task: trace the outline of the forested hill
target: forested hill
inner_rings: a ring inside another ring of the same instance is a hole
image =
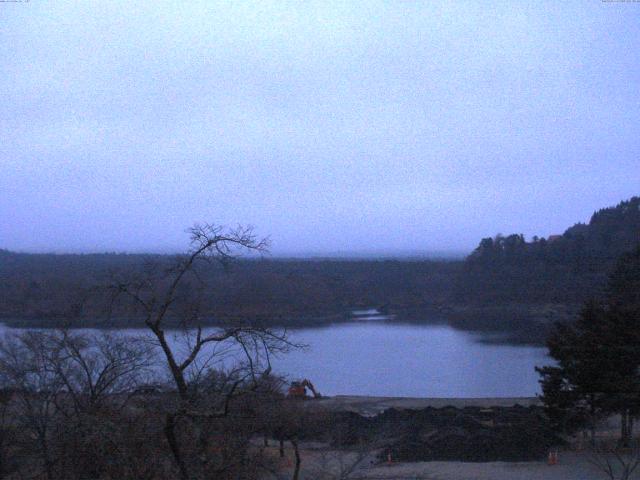
[[[561,235],[554,235],[546,239],[535,237],[528,243],[521,234],[515,234],[482,239],[479,245],[465,261],[465,267],[458,280],[455,297],[460,302],[580,303],[590,297],[599,293],[605,285],[607,276],[617,258],[636,247],[640,242],[640,197],[634,197],[613,207],[601,209],[593,214],[588,224],[579,223],[569,228]]]
[[[468,313],[460,325],[477,328],[480,321],[477,306],[493,309],[496,316],[508,323],[497,328],[513,328],[515,314],[505,314],[504,305],[519,314],[537,311],[542,304],[577,305],[600,292],[616,259],[640,243],[640,197],[635,197],[616,206],[595,212],[588,224],[576,224],[561,235],[526,242],[522,234],[483,239],[465,261],[391,260],[247,260],[236,262],[228,271],[215,264],[200,273],[210,289],[203,303],[205,317],[218,319],[235,316],[247,318],[261,317],[288,324],[302,324],[344,317],[353,307],[383,307],[394,313],[416,314],[416,318],[427,318],[418,312],[434,308],[446,312],[450,308]],[[22,319],[64,321],[71,319],[80,324],[94,324],[108,308],[109,297],[101,287],[110,283],[112,277],[139,273],[153,263],[166,267],[174,260],[171,256],[111,254],[67,255],[15,253],[0,249],[0,319]],[[525,314],[522,324],[530,325]]]
[[[441,305],[447,302],[462,261],[338,260],[308,260],[256,259],[235,261],[227,269],[216,263],[203,265],[198,277],[208,286],[202,314],[206,317],[221,319],[230,317],[261,318],[290,325],[313,323],[325,318],[341,319],[353,308],[372,307],[385,307],[392,311],[414,311]],[[99,254],[82,255],[26,254],[0,250],[0,319],[50,320],[55,321],[71,320],[77,324],[98,324],[109,308],[109,296],[103,287],[118,277],[136,275],[155,264],[165,269],[175,260],[172,256],[152,255]]]

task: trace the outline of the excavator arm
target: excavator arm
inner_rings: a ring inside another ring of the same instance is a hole
[[[321,394],[318,392],[316,390],[312,383],[307,379],[303,379],[302,385],[310,390],[315,398],[321,398]]]

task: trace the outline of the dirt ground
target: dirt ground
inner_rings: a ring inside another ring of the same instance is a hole
[[[303,442],[301,446],[301,480],[389,480],[393,479],[402,480],[519,480],[595,480],[608,478],[593,463],[594,457],[586,452],[574,451],[559,451],[557,465],[548,465],[548,461],[520,462],[494,462],[476,463],[451,461],[414,462],[408,463],[382,462],[376,457],[377,451],[358,451],[339,450],[323,444]],[[518,404],[523,406],[540,405],[536,397],[518,398],[477,398],[473,399],[364,397],[360,396],[335,396],[307,402],[310,408],[318,407],[333,411],[350,411],[365,415],[376,415],[389,408],[410,409],[422,409],[428,407],[441,408],[449,405],[457,408],[472,407],[509,407]],[[285,459],[279,459],[275,444],[264,452],[279,462],[278,475],[269,478],[292,479],[294,455],[288,444],[285,449]],[[600,426],[600,434],[613,435],[617,428],[617,418],[611,418]],[[640,478],[639,470],[633,478]]]
[[[323,449],[319,449],[315,446],[308,448],[303,447],[301,452],[302,464],[300,479],[305,480],[451,480],[599,480],[608,478],[591,463],[586,453],[560,452],[558,465],[548,465],[546,461],[534,462],[490,462],[484,463],[450,462],[378,463],[373,453],[369,452],[361,458],[358,453]],[[293,472],[293,452],[286,448],[286,457],[280,461],[281,467],[277,479],[290,479]],[[274,448],[273,455],[277,455]]]
[[[490,462],[486,463],[440,462],[406,463],[392,466],[380,466],[363,471],[361,479],[407,479],[412,478],[440,480],[540,480],[593,480],[606,478],[588,460],[584,454],[566,453],[560,455],[559,464],[551,466],[544,462]]]

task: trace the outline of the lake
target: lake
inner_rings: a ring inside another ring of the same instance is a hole
[[[349,394],[357,395],[420,397],[504,397],[533,396],[539,392],[538,376],[533,367],[551,363],[544,347],[499,344],[482,342],[482,337],[444,325],[423,325],[361,320],[343,324],[335,324],[320,328],[310,328],[290,330],[291,339],[309,345],[307,349],[294,351],[273,360],[274,372],[286,375],[291,379],[308,378],[323,395]],[[135,330],[125,330],[126,334],[141,333]],[[4,326],[3,331],[11,330]]]
[[[421,397],[501,397],[532,396],[539,392],[538,376],[533,367],[551,363],[544,347],[482,343],[479,336],[444,325],[424,325],[371,322],[360,322],[291,331],[292,338],[310,345],[306,351],[296,351],[274,361],[274,369],[298,377],[310,379],[321,393],[332,395],[340,394]]]

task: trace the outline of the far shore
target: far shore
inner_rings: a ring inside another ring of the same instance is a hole
[[[254,324],[267,327],[292,329],[320,328],[357,322],[426,325],[448,325],[458,330],[476,333],[479,341],[498,344],[543,346],[554,323],[572,320],[577,308],[572,305],[505,304],[492,306],[470,305],[445,306],[441,305],[424,305],[420,308],[392,307],[384,312],[387,319],[365,320],[353,315],[350,310],[342,310],[331,312],[266,316],[251,319]],[[109,330],[122,329],[145,329],[144,323],[139,319],[120,317],[115,318],[89,317],[76,318],[56,317],[18,317],[6,316],[0,318],[0,322],[10,328],[85,328]],[[224,315],[218,318],[201,318],[200,325],[207,327],[219,327],[238,319]],[[168,318],[166,324],[167,328],[181,328],[180,323],[177,319]]]

